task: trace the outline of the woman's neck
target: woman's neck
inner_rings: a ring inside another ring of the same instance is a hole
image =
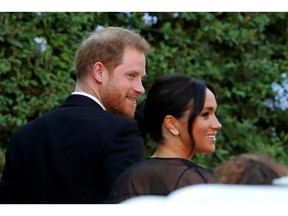
[[[158,144],[157,148],[153,155],[152,154],[151,158],[159,157],[157,158],[181,158],[189,160],[193,157],[192,156],[187,154],[187,149],[186,151],[182,149],[175,144],[173,147],[167,146],[164,144]]]

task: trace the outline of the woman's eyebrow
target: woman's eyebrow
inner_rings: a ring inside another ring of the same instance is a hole
[[[206,106],[208,107],[204,107],[203,110],[213,111],[217,109],[217,107],[211,106]]]

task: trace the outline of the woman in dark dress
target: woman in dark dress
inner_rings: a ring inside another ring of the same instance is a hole
[[[122,174],[114,186],[111,195],[111,203],[118,203],[132,197],[143,195],[166,195],[175,190],[182,187],[194,184],[213,183],[216,181],[212,173],[207,169],[196,164],[191,161],[194,155],[200,153],[213,153],[215,149],[216,136],[217,132],[222,126],[217,119],[216,114],[217,103],[212,88],[207,86],[203,81],[195,79],[185,75],[164,75],[156,80],[151,87],[146,98],[137,109],[135,117],[137,121],[145,139],[150,138],[154,140],[157,144],[156,150],[152,156],[144,161],[133,166]]]

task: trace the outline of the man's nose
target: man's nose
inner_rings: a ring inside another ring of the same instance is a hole
[[[142,80],[138,81],[135,85],[134,90],[138,92],[140,94],[144,94],[145,92],[145,88],[143,86]]]

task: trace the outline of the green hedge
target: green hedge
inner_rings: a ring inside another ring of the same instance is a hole
[[[234,155],[245,152],[253,153],[258,152],[266,153],[274,158],[281,164],[288,165],[288,138],[287,131],[288,109],[282,109],[276,105],[275,93],[271,87],[273,82],[280,84],[288,77],[288,52],[287,45],[288,13],[230,13],[145,13],[98,13],[0,13],[0,135],[0,170],[4,161],[3,156],[12,132],[18,127],[57,106],[73,90],[75,82],[75,74],[73,62],[75,50],[82,39],[86,37],[88,33],[100,26],[120,26],[129,28],[141,33],[150,43],[152,47],[152,52],[148,57],[147,76],[144,81],[147,85],[152,82],[154,78],[162,74],[182,73],[208,80],[213,84],[217,92],[218,108],[218,115],[223,127],[219,134],[217,142],[217,151],[213,154],[198,155],[195,160],[203,165],[212,169],[220,162]],[[146,148],[146,155],[149,156],[155,147],[151,142]]]

